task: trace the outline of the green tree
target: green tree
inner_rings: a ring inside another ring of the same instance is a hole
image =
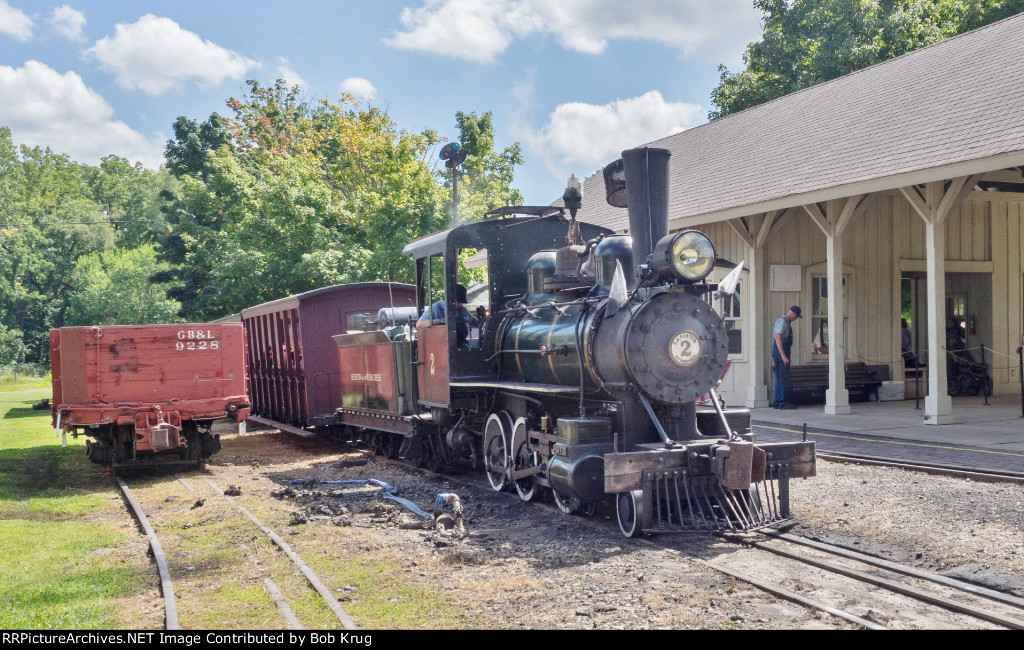
[[[25,357],[26,350],[23,340],[23,334],[20,330],[6,328],[4,325],[0,324],[0,366],[17,363],[21,363]]]
[[[74,288],[71,276],[75,261],[86,253],[108,250],[114,246],[115,234],[101,206],[94,200],[88,180],[93,172],[86,166],[73,163],[67,156],[55,153],[48,149],[22,147],[16,155],[7,129],[0,129],[0,164],[2,168],[0,187],[0,259],[0,325],[22,332],[28,363],[46,362],[49,353],[48,329],[64,325],[68,297]]]
[[[754,0],[754,6],[764,13],[762,40],[748,45],[744,56],[745,70],[731,73],[723,64],[719,66],[720,82],[710,95],[715,108],[708,117],[714,120],[903,54],[1023,11],[1024,0]]]
[[[460,168],[459,202],[460,221],[464,223],[481,220],[487,211],[509,205],[520,205],[524,202],[522,193],[513,187],[515,169],[524,163],[520,144],[516,142],[500,151],[496,151],[492,112],[481,114],[456,112],[456,123],[459,134],[459,142],[468,155]],[[450,193],[451,183],[450,172],[445,173],[447,185]]]
[[[153,277],[159,280],[177,279],[179,285],[168,294],[182,303],[182,313],[195,320],[221,316],[260,302],[336,283],[382,279],[411,280],[411,263],[403,259],[400,249],[412,238],[439,228],[443,222],[444,195],[425,159],[438,139],[431,131],[415,135],[400,129],[386,114],[377,109],[362,110],[350,97],[343,96],[338,103],[300,101],[297,88],[288,88],[280,81],[268,88],[251,81],[247,95],[227,102],[234,115],[219,122],[231,137],[230,143],[205,148],[201,165],[195,158],[190,166],[176,165],[178,186],[168,207],[169,234],[161,241],[161,252],[174,268]],[[192,128],[181,117],[182,135],[189,139]],[[168,154],[182,150],[168,146]]]
[[[77,292],[76,262],[84,256],[110,251],[119,246],[132,248],[154,239],[154,229],[161,227],[159,189],[173,184],[174,179],[164,172],[151,172],[120,157],[108,156],[97,166],[82,165],[46,148],[14,147],[10,130],[0,126],[0,330],[8,343],[12,336],[20,336],[25,360],[31,363],[46,363],[49,353],[48,330],[66,325],[70,298]]]
[[[121,325],[178,322],[179,303],[166,298],[167,286],[149,281],[153,275],[166,268],[166,264],[157,260],[153,245],[146,244],[134,249],[118,249],[84,255],[75,264],[73,281],[76,288],[69,298],[66,325]]]
[[[200,123],[183,116],[178,117],[173,124],[174,139],[168,141],[165,148],[165,166],[172,174],[178,177],[188,175],[205,178],[207,159],[207,154],[223,146],[232,147],[232,138],[225,121],[218,113],[213,112],[206,121]]]

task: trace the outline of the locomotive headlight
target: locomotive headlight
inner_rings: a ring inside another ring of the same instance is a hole
[[[699,282],[709,275],[716,262],[716,251],[710,239],[701,232],[691,230],[671,234],[662,238],[655,247],[653,253],[653,269],[662,280],[676,279],[690,283]]]

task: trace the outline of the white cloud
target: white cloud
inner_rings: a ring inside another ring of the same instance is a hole
[[[43,63],[29,61],[17,69],[0,65],[0,96],[5,98],[0,104],[0,123],[10,127],[16,142],[32,146],[48,147],[83,163],[97,164],[102,156],[115,154],[154,169],[161,165],[164,138],[157,134],[149,139],[114,117],[114,110],[104,98],[85,84],[79,75],[71,71],[61,74]]]
[[[571,171],[585,175],[619,157],[622,151],[680,132],[704,121],[705,109],[698,105],[666,101],[658,91],[650,91],[638,97],[597,105],[576,102],[559,105],[550,115],[547,124],[539,131],[521,129],[520,135],[527,144],[533,154],[541,158],[546,168],[556,179],[563,180]]]
[[[646,0],[638,3],[619,0],[492,0],[485,3],[474,0],[421,0],[420,6],[403,8],[400,19],[405,31],[396,32],[384,42],[399,48],[427,51],[455,58],[491,63],[517,39],[537,35],[552,35],[563,48],[591,54],[601,54],[611,39],[629,38],[656,41],[678,50],[686,57],[716,62],[726,59],[731,63],[737,61],[746,44],[760,36],[759,13],[749,0],[723,0],[713,3],[702,0]]]
[[[86,23],[85,13],[72,8],[70,5],[63,5],[54,9],[51,15],[51,23],[55,32],[59,35],[76,42],[84,42],[86,39],[83,29]]]
[[[26,42],[31,40],[33,23],[30,17],[21,10],[11,6],[6,0],[0,0],[0,34],[5,34],[10,36],[19,41]]]
[[[280,56],[277,60],[277,65],[275,69],[275,79],[283,79],[288,87],[297,86],[304,88],[308,88],[307,82],[299,75],[291,65],[289,59]]]
[[[86,52],[97,59],[104,70],[115,75],[119,85],[131,89],[138,89],[152,95],[161,95],[171,90],[181,89],[186,83],[194,83],[201,87],[213,87],[228,79],[242,79],[251,68],[257,67],[257,63],[182,28],[171,19],[147,14],[133,24],[117,24],[115,36],[102,39]]]
[[[350,94],[356,97],[371,101],[375,98],[378,89],[367,79],[359,77],[351,77],[342,81],[339,87],[341,92]]]

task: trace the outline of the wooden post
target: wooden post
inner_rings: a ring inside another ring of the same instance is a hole
[[[845,385],[845,351],[844,328],[845,306],[843,296],[843,260],[842,237],[839,233],[826,238],[827,258],[829,369],[829,387],[826,391],[825,413],[831,415],[842,415],[850,413],[849,392]]]
[[[946,324],[945,307],[945,262],[946,234],[944,221],[937,224],[934,220],[926,220],[925,227],[926,242],[927,272],[928,347],[929,353],[928,393],[925,399],[925,424],[939,425],[952,423],[952,401],[948,394],[947,379],[947,354],[945,336]]]
[[[855,195],[844,200],[828,201],[823,208],[817,204],[804,205],[804,209],[826,236],[828,305],[829,386],[826,392],[825,413],[831,415],[844,415],[850,413],[849,392],[845,385],[845,356],[846,344],[844,337],[845,304],[843,297],[843,233],[854,217],[865,204],[865,195]]]
[[[899,189],[902,194],[925,223],[926,247],[928,336],[929,366],[929,393],[925,399],[925,424],[936,425],[953,423],[952,401],[948,394],[946,362],[945,335],[946,320],[945,311],[945,295],[946,219],[955,207],[959,205],[981,178],[981,174],[952,179],[947,189],[943,181],[929,182],[923,188],[916,186]]]

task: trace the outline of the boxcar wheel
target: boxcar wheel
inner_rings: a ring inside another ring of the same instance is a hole
[[[628,538],[638,537],[642,532],[642,526],[644,514],[643,507],[643,494],[641,490],[619,493],[616,497],[617,520],[621,531]]]

